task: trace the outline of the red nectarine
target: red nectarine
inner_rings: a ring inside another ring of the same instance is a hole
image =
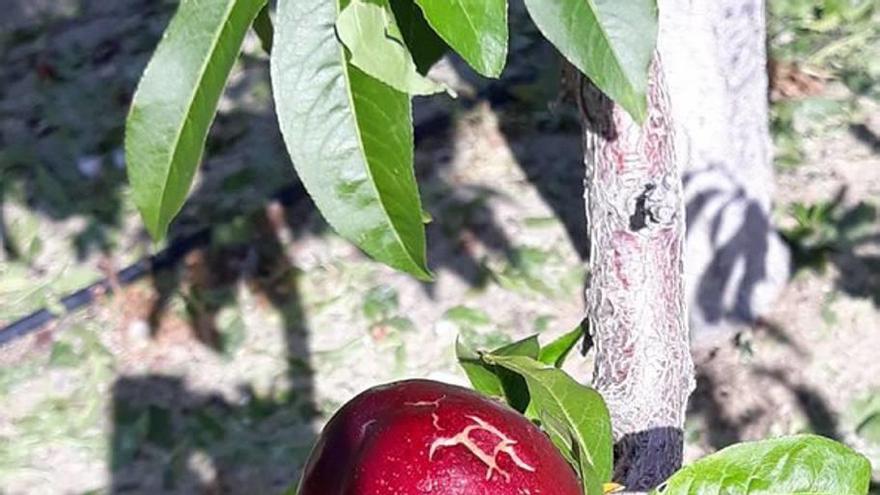
[[[540,429],[519,413],[505,405],[465,388],[426,380],[409,380],[376,387],[365,391],[343,406],[326,425],[306,465],[298,495],[583,495],[581,484],[572,468]]]

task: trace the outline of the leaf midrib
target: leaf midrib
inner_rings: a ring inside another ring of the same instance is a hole
[[[451,4],[459,7],[462,12],[475,36],[474,39],[477,50],[481,49],[480,44],[479,32],[468,12],[462,5],[460,0],[453,0]],[[436,26],[431,17],[424,12],[424,9],[420,4],[416,6],[422,9],[426,21],[431,27],[449,46],[453,46],[449,39],[447,34]],[[479,62],[483,69],[491,69],[486,67],[482,60],[479,56],[474,62]],[[470,63],[470,57],[464,57]]]
[[[187,104],[183,122],[178,128],[173,141],[172,151],[164,178],[155,228],[159,233],[160,222],[164,212],[171,173],[180,149],[179,145],[184,129],[192,125],[191,115],[197,97],[203,92],[202,82],[216,50],[223,33],[227,30],[231,13],[238,5],[240,0],[229,0],[227,8],[224,12],[222,27],[216,31],[211,42],[209,51],[198,71],[197,84],[195,85]],[[202,154],[200,151],[199,156],[199,162]],[[214,113],[218,110],[215,106]]]
[[[460,8],[464,15],[475,36],[475,40],[479,46],[479,32],[474,23],[468,11],[463,6],[461,0],[454,0],[454,3]]]
[[[605,40],[607,45],[613,56],[614,63],[623,75],[631,89],[631,90],[635,88],[628,74],[619,61],[619,55],[615,49],[610,37],[602,23],[599,13],[599,9],[596,5],[595,0],[585,0],[592,10],[600,33]]]
[[[400,236],[383,200],[383,197],[376,184],[360,131],[357,110],[353,97],[353,93],[349,71],[349,64],[345,57],[345,49],[341,43],[339,43],[339,49],[343,75],[346,85],[346,96],[349,101],[353,119],[358,146],[364,161],[365,169],[368,175],[369,182],[378,199],[378,203],[385,218],[392,227],[391,231],[412,265],[417,268],[420,272],[424,272],[423,268],[413,257],[407,245]],[[341,5],[339,1],[335,1],[337,18],[341,9]]]
[[[520,369],[517,372],[530,376],[531,380],[543,389],[560,405],[560,408],[563,414],[570,424],[575,425],[574,418],[567,412],[566,408],[561,407],[562,401],[550,388],[544,385],[531,369],[519,365],[515,363],[515,357],[508,357],[507,362],[513,361],[515,366]],[[574,433],[582,445],[586,446],[587,443],[583,435],[576,428]],[[592,452],[587,451],[586,453],[589,458],[590,463],[595,469],[595,463]],[[548,368],[547,371],[552,371],[554,368]]]
[[[571,425],[576,425],[574,419],[568,412],[566,408],[562,407],[562,401],[550,388],[545,386],[531,371],[526,371],[538,385],[546,391],[560,406],[562,412]],[[587,446],[586,440],[580,431],[576,427],[574,433],[578,437],[582,445]],[[584,449],[589,461],[591,465],[595,468],[595,462],[593,458],[593,453]]]

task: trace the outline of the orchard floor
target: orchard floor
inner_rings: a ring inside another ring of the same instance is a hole
[[[327,229],[309,201],[294,193],[267,200],[294,178],[272,119],[265,58],[252,38],[232,78],[210,138],[203,172],[173,234],[181,237],[210,226],[206,241],[172,268],[128,286],[0,351],[0,494],[119,493],[279,493],[293,483],[321,425],[343,402],[370,385],[413,376],[464,384],[452,353],[456,335],[487,348],[537,332],[547,340],[578,325],[583,311],[585,229],[582,218],[580,138],[574,111],[554,100],[556,72],[545,65],[555,57],[520,15],[513,14],[512,65],[500,82],[478,81],[451,63],[439,72],[459,90],[459,100],[420,101],[417,110],[417,167],[424,205],[434,220],[428,225],[429,260],[437,281],[426,285],[376,264]],[[0,324],[42,307],[57,308],[59,297],[157,250],[145,238],[125,186],[120,153],[125,103],[174,3],[127,0],[112,3],[67,1],[26,3],[16,28],[4,27],[0,63],[0,174],[0,224],[8,241],[0,261]],[[845,191],[837,210],[822,223],[831,251],[822,271],[806,267],[798,271],[763,324],[697,355],[698,379],[686,430],[688,459],[740,440],[811,431],[843,440],[866,454],[880,468],[880,225],[874,217],[856,243],[843,234],[848,212],[862,202],[880,206],[880,116],[874,103],[859,100],[859,112],[823,112],[820,128],[813,112],[801,128],[804,161],[778,172],[778,221],[783,228],[792,225],[791,204],[831,201]],[[842,90],[832,84],[798,108],[833,105]],[[586,381],[591,373],[588,359],[573,357],[568,370]]]

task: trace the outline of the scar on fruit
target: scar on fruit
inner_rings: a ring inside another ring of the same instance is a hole
[[[444,395],[432,401],[405,402],[404,404],[408,406],[419,407],[433,406],[435,408],[439,408],[441,401],[447,397]]]
[[[444,395],[432,401],[427,401],[407,402],[403,403],[407,406],[416,407],[427,407],[429,406],[435,409],[439,409],[441,401],[447,397]],[[439,415],[435,412],[431,414],[432,418],[432,423],[435,429],[439,431],[445,429],[439,425]]]
[[[437,450],[444,447],[463,446],[487,466],[486,480],[490,480],[494,470],[504,477],[506,481],[510,481],[510,475],[498,466],[497,460],[499,455],[503,453],[508,455],[517,467],[529,472],[534,472],[535,468],[524,462],[518,455],[513,448],[517,443],[495,427],[477,416],[468,415],[467,417],[475,423],[468,426],[454,436],[438,438],[432,442],[429,451],[429,460],[433,460],[433,457]],[[488,453],[481,449],[469,436],[471,432],[477,430],[483,430],[497,437],[499,441],[492,452]]]

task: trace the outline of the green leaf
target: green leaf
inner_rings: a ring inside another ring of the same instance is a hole
[[[556,417],[545,410],[541,410],[534,419],[538,420],[543,430],[548,436],[562,455],[579,475],[585,495],[603,494],[602,482],[591,463],[589,455],[583,455],[576,440],[574,432],[570,426],[561,418]]]
[[[524,414],[529,415],[527,411],[530,405],[530,394],[524,378],[518,374],[503,368],[496,368],[495,372],[499,379],[503,390],[505,399],[510,407]],[[536,359],[540,351],[540,347],[537,336],[531,336],[525,339],[512,343],[492,351],[492,355],[511,356],[521,356]]]
[[[578,452],[585,456],[594,469],[599,482],[609,481],[612,473],[612,436],[609,412],[601,396],[594,390],[578,383],[563,371],[546,365],[528,357],[487,355],[484,361],[507,369],[521,375],[526,381],[534,410],[544,425],[556,425],[555,434],[564,438],[569,433],[561,430],[562,426],[570,430]]]
[[[577,459],[577,471],[580,475],[585,495],[604,495],[603,483],[600,477],[591,463],[589,456],[577,451],[575,455]]]
[[[648,71],[655,47],[657,36],[657,0],[524,0],[530,15],[540,30],[570,62],[588,77],[595,85],[626,110],[638,122],[643,122],[647,114],[646,102]]]
[[[530,400],[527,386],[523,378],[519,375],[486,363],[482,358],[482,353],[474,350],[458,339],[456,343],[456,352],[459,362],[472,384],[475,390],[489,396],[505,399],[510,406],[520,412],[524,412],[529,405]],[[533,359],[537,357],[540,349],[537,336],[532,336],[499,348],[491,352],[492,355],[507,356],[525,356]]]
[[[524,356],[536,359],[540,351],[539,341],[536,335],[533,335],[528,337],[496,349],[490,352],[490,354],[504,356]]]
[[[563,335],[541,348],[539,355],[537,360],[545,364],[561,368],[567,356],[584,334],[584,330],[580,323],[575,329]]]
[[[415,4],[414,0],[390,0],[390,4],[396,20],[406,45],[410,52],[420,74],[424,75],[444,54],[448,48],[446,44],[433,30],[427,22],[421,9]]]
[[[450,47],[463,57],[468,64],[481,74],[490,77],[498,77],[503,69],[506,61],[508,38],[507,15],[507,0],[415,0],[421,8],[428,23]]]
[[[252,24],[252,26],[260,41],[263,49],[267,54],[271,54],[273,40],[274,34],[274,30],[269,10],[269,6],[265,5],[259,12]]]
[[[443,91],[443,86],[423,76],[419,73],[396,22],[390,6],[387,1],[375,0],[371,1],[353,0],[339,15],[336,22],[337,35],[350,53],[350,63],[377,79],[402,92],[417,95],[426,95]]]
[[[443,319],[453,322],[457,327],[472,329],[478,327],[489,325],[492,323],[491,318],[482,310],[459,305],[449,309],[443,314]]]
[[[128,173],[133,192],[133,198],[140,211],[146,227],[155,240],[164,237],[171,219],[181,208],[192,183],[193,176],[201,158],[208,129],[215,115],[218,101],[231,69],[239,53],[245,33],[266,0],[182,0],[161,41],[147,66],[135,93],[126,125],[125,146]]]
[[[485,395],[492,397],[503,398],[504,394],[500,379],[496,373],[494,367],[487,365],[483,362],[479,353],[467,345],[459,338],[456,341],[456,356],[460,365],[464,371],[475,390]]]
[[[431,278],[426,263],[424,226],[421,217],[421,206],[413,169],[413,134],[410,97],[369,76],[346,61],[344,49],[337,41],[334,28],[339,6],[328,0],[283,0],[277,5],[274,48],[271,58],[271,75],[277,114],[286,146],[301,180],[325,218],[335,230],[378,260],[426,280]]]
[[[867,394],[856,399],[850,403],[846,409],[847,423],[853,426],[857,435],[868,442],[873,446],[880,446],[880,391],[876,390],[871,390]]]
[[[871,466],[867,459],[844,445],[835,441],[815,435],[798,435],[789,437],[737,444],[701,459],[679,471],[652,493],[667,495],[696,495],[720,493],[732,495],[858,495],[867,493],[871,477]]]

